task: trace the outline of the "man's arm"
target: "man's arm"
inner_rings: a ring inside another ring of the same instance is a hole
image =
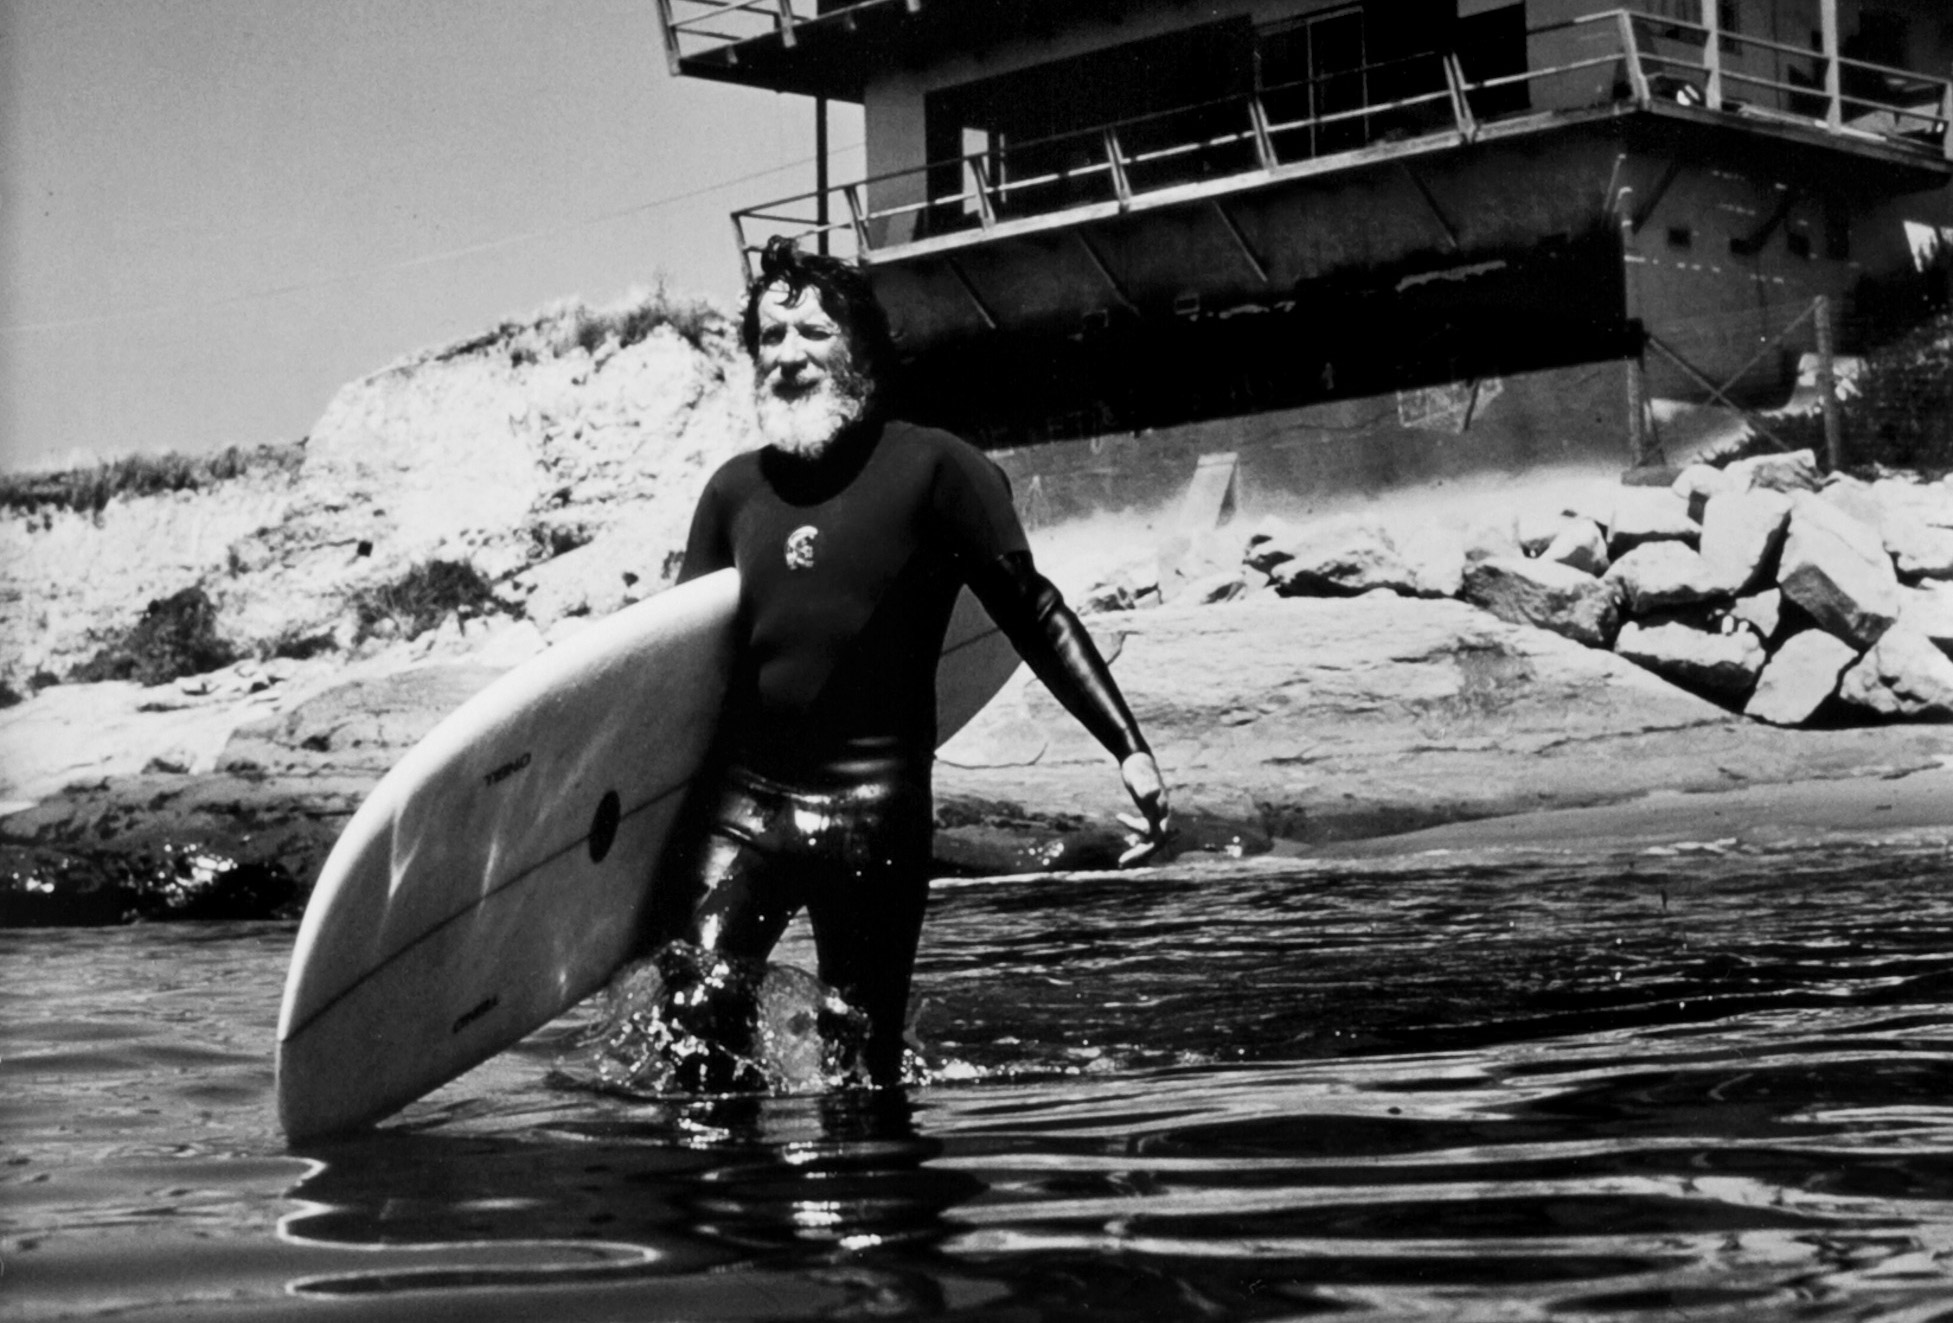
[[[1052,693],[1119,761],[1125,786],[1144,817],[1144,825],[1132,823],[1144,838],[1125,862],[1150,852],[1166,838],[1167,795],[1158,766],[1097,647],[1055,587],[1036,568],[1011,498],[1008,479],[994,463],[966,443],[949,438],[940,451],[931,498],[933,521],[963,577],[1019,653]]]
[[[1143,837],[1120,861],[1131,862],[1152,852],[1165,838],[1169,809],[1164,781],[1155,760],[1100,651],[1053,584],[1036,570],[1030,551],[1009,551],[982,564],[965,564],[965,580],[1028,665],[1065,708],[1119,761],[1123,781],[1144,820],[1122,819]]]

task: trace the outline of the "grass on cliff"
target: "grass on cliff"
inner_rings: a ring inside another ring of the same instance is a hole
[[[667,327],[696,350],[709,353],[712,341],[731,330],[730,319],[709,300],[674,294],[661,278],[651,289],[635,289],[614,303],[595,308],[576,300],[557,302],[526,318],[508,318],[486,332],[395,365],[402,370],[426,361],[444,361],[497,348],[507,353],[512,364],[523,365],[564,356],[577,350],[593,355],[609,340],[621,350],[648,338],[661,327]]]
[[[349,603],[355,614],[360,638],[386,636],[411,639],[441,624],[452,611],[464,617],[488,613],[497,607],[490,582],[472,566],[463,562],[436,560],[417,564],[393,582],[354,593]]]
[[[128,499],[177,491],[205,491],[253,473],[294,472],[303,461],[304,441],[293,443],[274,443],[248,449],[234,446],[202,456],[171,453],[129,455],[57,472],[0,474],[0,509],[30,514],[45,509],[63,509],[85,514],[99,513],[114,498]]]
[[[155,685],[221,668],[238,660],[241,654],[216,632],[216,608],[202,588],[193,587],[149,603],[140,619],[117,639],[68,674],[69,682],[88,683],[109,680],[133,680],[144,685]]]

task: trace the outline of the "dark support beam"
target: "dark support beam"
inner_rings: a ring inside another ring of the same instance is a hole
[[[816,97],[814,105],[815,125],[817,252],[824,257],[830,254],[830,248],[828,228],[829,216],[828,106],[826,97]]]
[[[1081,228],[1073,231],[1082,249],[1121,305],[1130,311],[1138,311],[1123,285],[1117,278]]]
[[[1219,199],[1213,199],[1210,203],[1238,249],[1258,280],[1265,286],[1271,285],[1270,276],[1265,261],[1249,241],[1236,220]]]
[[[962,267],[953,256],[945,256],[945,263],[962,288],[982,319],[987,329],[994,331],[999,330],[999,322]]]
[[[1400,162],[1400,167],[1405,176],[1409,179],[1442,231],[1449,248],[1455,252],[1461,248],[1457,232],[1422,179],[1408,163]]]
[[[1799,191],[1791,188],[1783,188],[1777,206],[1769,218],[1757,229],[1749,235],[1730,240],[1729,247],[1732,253],[1743,257],[1753,256],[1760,252],[1770,238],[1784,223],[1801,195]]]
[[[1678,156],[1670,160],[1662,175],[1641,203],[1635,208],[1630,221],[1632,232],[1638,234],[1651,218],[1666,194],[1683,170],[1683,160]]]
[[[1764,426],[1753,411],[1743,409],[1727,396],[1723,388],[1717,386],[1678,353],[1650,332],[1646,338],[1647,344],[1658,351],[1715,400],[1731,410],[1744,416],[1756,430],[1781,452],[1788,453],[1791,448],[1777,435]]]

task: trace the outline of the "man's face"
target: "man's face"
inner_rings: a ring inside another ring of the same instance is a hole
[[[848,336],[823,307],[817,292],[809,286],[790,296],[783,285],[764,290],[757,305],[756,395],[761,432],[771,444],[796,454],[815,455],[864,412],[870,385],[855,364]]]

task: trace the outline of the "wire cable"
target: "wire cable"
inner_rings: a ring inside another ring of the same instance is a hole
[[[553,237],[657,210],[811,164],[817,158],[808,156],[754,172],[592,216],[358,270],[338,272],[308,280],[240,292],[212,299],[171,302],[139,309],[41,321],[0,325],[0,334],[15,334],[109,324],[193,311],[209,310],[262,299],[281,297],[386,274],[430,266]],[[839,149],[836,154],[860,149],[860,142]]]

